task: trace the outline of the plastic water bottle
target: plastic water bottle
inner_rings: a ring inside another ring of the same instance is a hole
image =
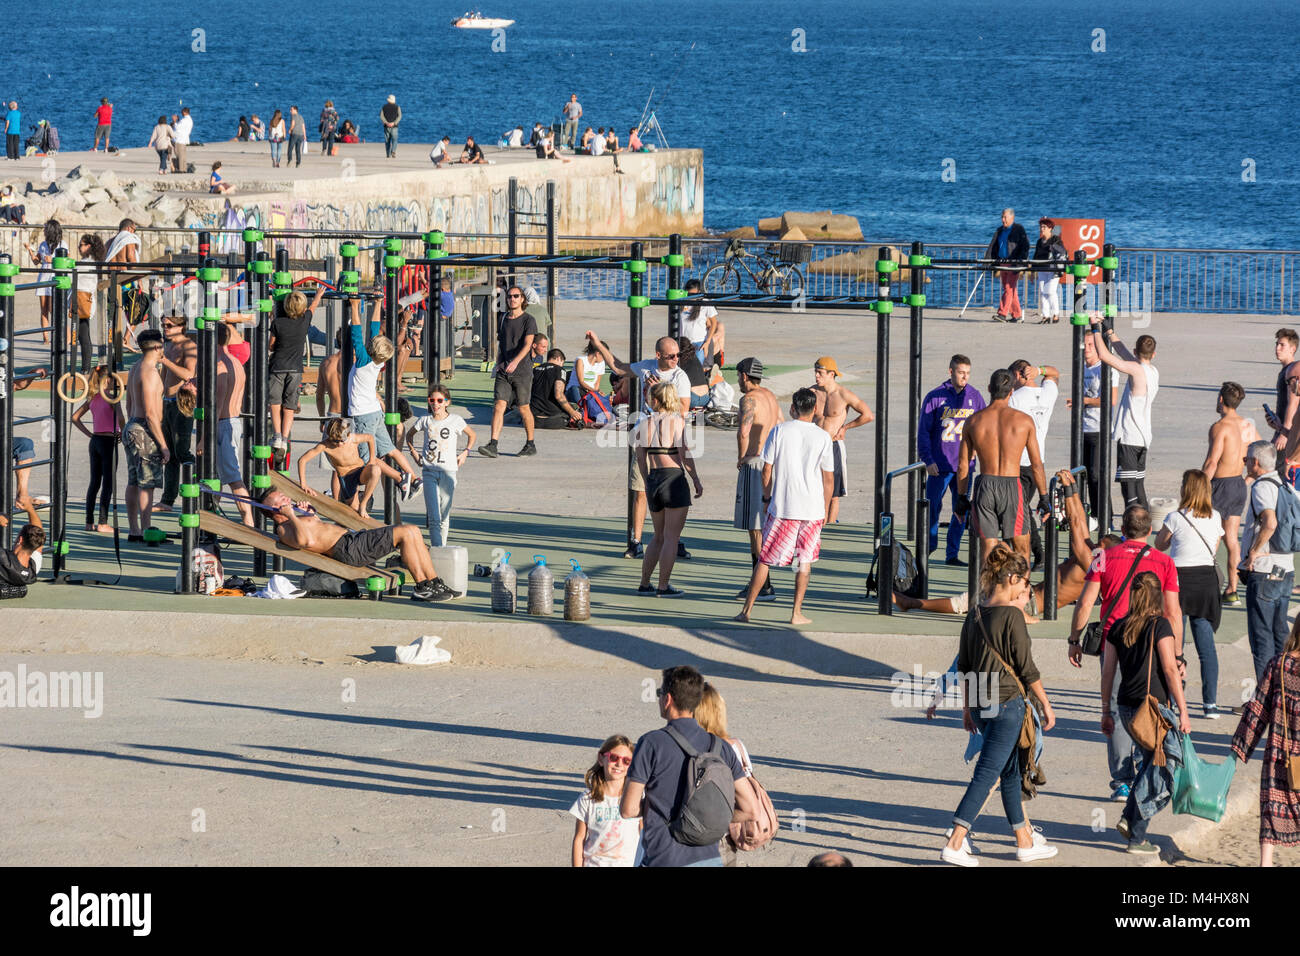
[[[590,619],[590,579],[582,572],[577,560],[570,559],[573,570],[566,578],[564,584],[565,593],[564,618],[569,621],[584,621]]]
[[[534,555],[536,563],[528,576],[528,614],[547,616],[552,613],[554,580],[553,574],[547,566],[545,555]]]
[[[491,596],[491,610],[496,613],[511,614],[515,613],[517,576],[515,570],[508,563],[510,552],[506,552],[500,563],[492,573]]]

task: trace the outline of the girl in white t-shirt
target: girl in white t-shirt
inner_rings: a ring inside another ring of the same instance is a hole
[[[640,841],[641,819],[623,819],[620,809],[620,802],[633,754],[633,744],[625,735],[615,735],[608,738],[599,749],[596,762],[585,774],[587,789],[569,810],[576,820],[571,859],[573,867],[597,867],[634,866]]]
[[[476,433],[461,416],[450,412],[450,391],[444,386],[436,383],[428,390],[429,415],[418,418],[406,434],[406,444],[421,467],[426,510],[426,521],[432,547],[442,547],[448,542],[450,512],[456,487],[459,467],[464,464],[476,440]],[[469,442],[464,449],[459,449],[459,438],[463,432]]]

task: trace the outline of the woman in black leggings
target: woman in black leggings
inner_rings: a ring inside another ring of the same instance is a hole
[[[116,446],[124,423],[121,407],[122,385],[104,366],[94,368],[89,378],[88,399],[73,413],[72,423],[90,439],[90,481],[86,501],[86,531],[112,532],[113,528],[107,524],[108,508],[113,496]],[[89,409],[92,417],[93,432],[85,427],[82,420]],[[97,496],[99,500],[98,524],[95,521],[94,504]]]

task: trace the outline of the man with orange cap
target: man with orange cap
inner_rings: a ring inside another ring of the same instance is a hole
[[[854,393],[837,382],[841,374],[834,359],[829,356],[821,356],[814,364],[815,383],[813,387],[817,400],[813,421],[832,437],[834,458],[834,486],[827,513],[826,524],[838,521],[839,499],[845,495],[847,486],[846,450],[844,437],[847,430],[868,424],[874,420],[874,415],[865,402]],[[854,419],[848,421],[847,416],[849,409],[858,413]]]

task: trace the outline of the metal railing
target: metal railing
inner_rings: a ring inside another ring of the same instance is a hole
[[[1118,303],[1122,315],[1173,312],[1300,315],[1300,250],[1258,250],[1119,248]],[[811,242],[812,259],[802,266],[808,295],[874,295],[875,267],[882,246],[891,247],[904,260],[908,244],[900,241]],[[928,272],[924,289],[928,308],[991,309],[997,305],[1001,285],[989,274],[975,270]],[[554,293],[562,299],[620,300],[628,295],[628,274],[599,271],[559,269]],[[558,236],[557,253],[628,255],[633,241],[644,241],[649,258],[666,252],[667,237],[593,236]],[[197,248],[196,230],[173,227],[140,227],[141,259],[155,259]],[[319,259],[336,253],[343,236],[304,231],[300,237],[265,241],[265,250],[273,255],[276,244],[287,247],[293,259]],[[727,238],[684,238],[685,277],[701,277],[708,268],[724,261]],[[449,253],[506,253],[507,234],[446,233]],[[39,224],[0,226],[0,252],[8,252],[16,263],[29,264],[24,241],[31,236],[39,243]],[[986,244],[926,243],[926,254],[936,257],[977,261],[986,252]],[[211,229],[214,255],[228,251],[243,255],[243,242],[239,230]],[[1039,309],[1038,291],[1031,273],[1019,278],[1020,301],[1028,312]],[[545,235],[518,235],[517,251],[524,255],[545,253]],[[666,275],[661,269],[645,273],[644,295],[664,296]],[[68,227],[69,233],[97,232],[107,241],[117,229],[115,223],[96,228]],[[522,274],[525,283],[544,288],[544,270]],[[372,278],[374,265],[367,255],[357,259],[364,278]],[[778,240],[747,240],[750,249],[784,245]],[[1069,312],[1069,288],[1062,283],[1059,294],[1063,311]],[[745,276],[740,292],[758,291]],[[410,253],[419,255],[421,245],[412,239]],[[369,230],[363,236],[383,237],[383,230]]]

